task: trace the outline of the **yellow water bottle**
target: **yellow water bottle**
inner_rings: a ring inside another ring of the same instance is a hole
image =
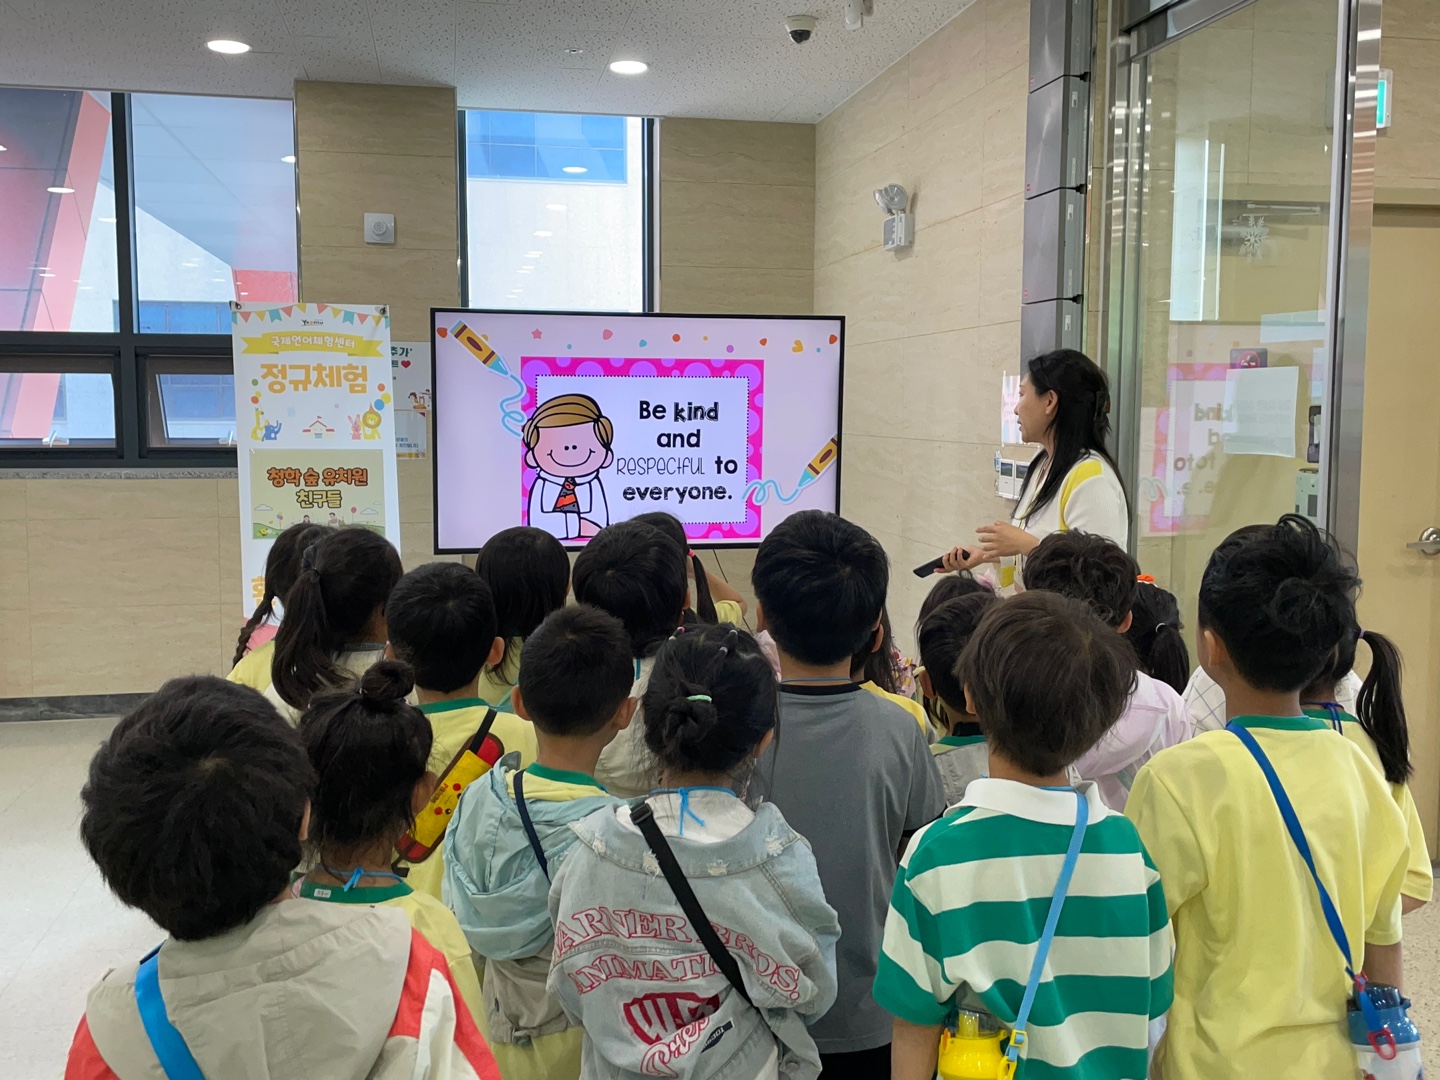
[[[948,1028],[941,1035],[938,1065],[938,1073],[941,1080],[995,1080],[1005,1059],[1002,1047],[1004,1031],[992,1015],[967,1009],[959,1009],[953,1035]]]

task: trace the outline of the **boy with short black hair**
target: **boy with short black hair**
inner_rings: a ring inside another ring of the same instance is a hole
[[[492,709],[496,710],[478,757],[481,763],[492,765],[510,751],[519,753],[521,768],[534,762],[537,742],[531,724],[508,708],[503,709],[481,697],[478,688],[485,666],[500,662],[506,641],[498,635],[498,619],[489,586],[473,571],[459,563],[435,562],[418,567],[403,576],[392,591],[385,609],[390,655],[411,665],[414,670],[417,704],[430,722],[434,736],[428,770],[440,779],[484,725]],[[408,864],[407,884],[440,900],[444,857],[438,844],[426,858]]]
[[[969,782],[988,775],[988,751],[984,734],[974,716],[967,711],[963,689],[957,673],[959,659],[984,615],[1000,598],[988,589],[959,597],[941,604],[919,625],[917,639],[922,667],[917,677],[934,721],[940,724],[945,734],[930,746],[944,784],[947,804],[952,805],[960,801]]]
[[[629,725],[638,702],[630,696],[633,677],[630,640],[621,621],[599,609],[579,603],[551,613],[525,642],[513,702],[522,715],[533,722],[538,743],[538,762],[523,770],[513,753],[465,791],[445,836],[447,897],[475,953],[486,959],[483,989],[488,1034],[507,1080],[563,1080],[579,1076],[583,1034],[545,988],[554,938],[548,905],[549,880],[577,837],[568,825],[617,801],[592,776],[602,751]]]
[[[1025,562],[1024,583],[1026,590],[1055,592],[1087,603],[1096,615],[1122,635],[1130,628],[1139,588],[1139,566],[1126,551],[1107,538],[1075,530],[1045,536]],[[1131,785],[1140,768],[1157,753],[1188,738],[1191,732],[1182,698],[1172,688],[1140,670],[1137,657],[1133,664],[1138,680],[1120,718],[1100,740],[1074,764],[1081,778],[1095,780],[1108,807],[1124,811]]]
[[[1107,808],[1092,782],[1070,789],[1065,769],[1100,738],[1120,714],[1135,677],[1127,644],[1082,603],[1045,592],[1027,592],[988,610],[961,658],[958,673],[969,710],[976,715],[989,743],[989,777],[972,780],[960,805],[912,840],[894,887],[874,994],[894,1016],[894,1074],[897,1080],[932,1080],[941,1029],[954,1006],[981,1008],[1013,1027],[1076,822],[1082,799],[1088,822],[1070,890],[1043,970],[1019,1075],[1061,1074],[1081,1080],[1146,1076],[1149,1023],[1166,1012],[1172,997],[1171,934],[1160,878],[1129,820]]]
[[[827,1078],[854,1076],[872,1080],[890,1074],[890,1019],[871,997],[885,904],[894,880],[897,854],[905,836],[940,815],[945,805],[942,785],[923,732],[904,709],[867,692],[850,678],[851,657],[874,636],[885,600],[889,568],[884,550],[866,531],[834,514],[803,510],[777,525],[759,547],[752,576],[759,627],[773,635],[781,658],[780,740],[756,772],[791,825],[810,841],[828,901],[836,907],[842,932],[837,954],[838,997],[833,1008],[811,1027]]]
[[[453,1076],[499,1078],[495,1063],[449,976],[444,956],[426,942],[398,909],[288,901],[290,872],[300,862],[314,775],[297,731],[257,691],[210,676],[173,679],[118,723],[92,760],[82,798],[81,837],[107,883],[124,904],[141,910],[171,935],[150,959],[112,971],[92,990],[68,1059],[66,1076],[99,1080],[164,1074],[162,1060],[143,1027],[137,990],[163,984],[162,1005],[150,1022],[175,1029],[204,1075],[272,1075],[275,1061],[284,1060],[287,1075],[345,1075],[377,1080],[419,1080],[445,1069]]]

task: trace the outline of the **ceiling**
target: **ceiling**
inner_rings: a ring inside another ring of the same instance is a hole
[[[841,0],[250,0],[0,0],[0,82],[16,85],[290,98],[294,79],[456,86],[460,107],[816,122],[973,1],[969,0],[875,0],[875,12],[858,32],[844,29]],[[785,34],[783,19],[792,13],[813,13],[822,20],[811,43],[794,46]],[[237,37],[253,46],[250,54],[228,59],[207,50],[203,42],[212,37]],[[652,70],[640,77],[613,76],[607,69],[612,59],[644,59]]]

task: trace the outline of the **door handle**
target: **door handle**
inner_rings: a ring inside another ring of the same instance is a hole
[[[1407,549],[1416,550],[1427,556],[1440,555],[1440,528],[1430,527],[1424,530],[1417,541],[1406,544]]]

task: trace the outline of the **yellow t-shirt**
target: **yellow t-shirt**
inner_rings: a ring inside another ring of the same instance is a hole
[[[1239,738],[1224,730],[1206,733],[1155,756],[1137,775],[1126,808],[1162,878],[1176,941],[1174,1000],[1154,1071],[1168,1080],[1354,1075],[1356,1061],[1344,1026],[1349,986],[1340,952],[1326,927],[1315,886],[1285,827],[1263,772]],[[1313,718],[1237,717],[1255,737],[1281,780],[1304,829],[1318,871],[1338,910],[1358,965],[1366,943],[1389,946],[1401,940],[1400,895],[1409,859],[1405,823],[1386,782],[1356,746]]]
[[[730,600],[714,600],[717,618],[717,622],[721,624],[729,624],[739,627],[745,627],[743,606],[738,602]]]
[[[271,674],[274,651],[274,640],[273,638],[244,655],[227,676],[228,681],[251,687],[259,692],[263,693],[270,687],[272,680]]]
[[[419,706],[432,725],[434,738],[428,768],[439,776],[479,728],[489,707],[482,699],[468,698],[447,702],[437,702]],[[497,715],[489,733],[501,744],[501,754],[519,752],[522,769],[534,763],[538,750],[532,723],[510,712],[501,711]],[[417,891],[442,900],[441,886],[444,876],[443,852],[438,848],[423,862],[410,864],[406,881]]]
[[[521,651],[525,640],[516,636],[510,641],[506,655],[501,664],[494,668],[488,668],[482,671],[478,688],[479,696],[484,700],[495,704],[497,708],[509,709],[509,696],[518,680]]]
[[[915,718],[924,732],[930,732],[925,711],[921,704],[910,698],[886,691],[873,681],[868,681],[861,684],[862,688],[884,699],[892,702],[903,708]]]
[[[1409,863],[1402,892],[1413,899],[1427,903],[1433,898],[1434,884],[1434,871],[1416,806],[1407,783],[1389,784],[1392,795],[1406,821],[1410,852]],[[1342,712],[1340,730],[1342,734],[1361,749],[1366,757],[1383,777],[1384,769],[1374,743],[1355,717]],[[1328,722],[1328,714],[1322,710],[1306,709],[1307,715]]]

